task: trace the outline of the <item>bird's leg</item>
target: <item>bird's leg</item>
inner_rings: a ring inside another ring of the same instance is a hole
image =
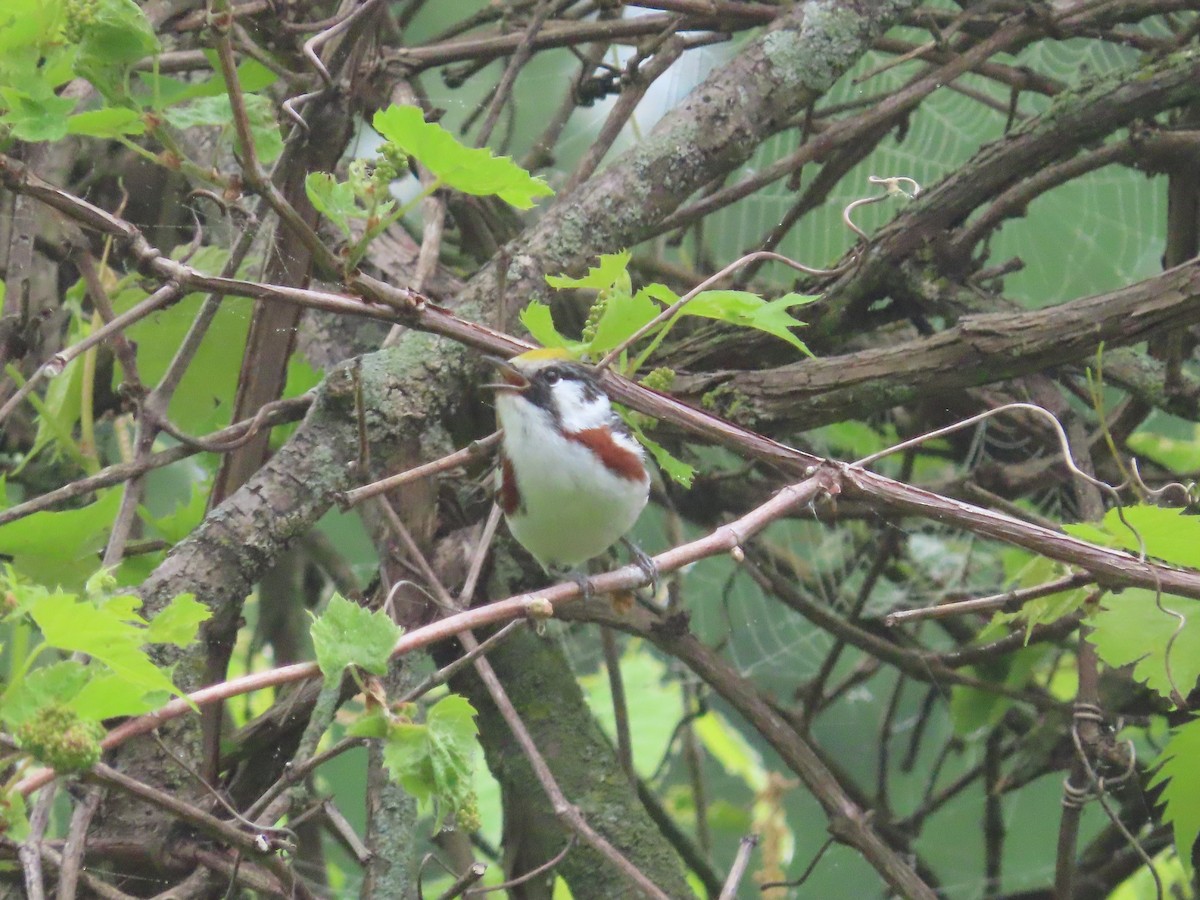
[[[558,571],[556,574],[563,578],[571,581],[579,587],[581,593],[581,597],[584,602],[588,602],[594,598],[595,593],[588,575],[580,569],[576,568],[564,569]]]
[[[660,573],[657,565],[653,559],[627,537],[622,537],[621,541],[630,553],[632,560],[642,571],[646,576],[650,586],[652,595],[657,594]]]

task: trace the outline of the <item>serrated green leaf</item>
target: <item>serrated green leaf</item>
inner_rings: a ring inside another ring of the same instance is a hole
[[[370,709],[351,723],[347,729],[347,736],[354,736],[368,738],[382,738],[386,737],[391,723],[382,709],[376,706]]]
[[[766,301],[755,294],[743,291],[719,290],[702,292],[695,297],[680,311],[682,315],[699,316],[764,331],[786,341],[807,355],[812,355],[804,343],[791,333],[790,328],[804,326],[804,322],[796,319],[787,312],[791,308],[813,302],[817,297],[795,294],[789,294],[772,301]]]
[[[660,469],[683,487],[690,488],[693,482],[695,474],[695,467],[679,459],[655,441],[647,436],[642,428],[635,423],[630,423],[631,428],[634,432],[639,442],[650,451]]]
[[[100,721],[119,716],[140,715],[161,707],[173,694],[164,690],[149,690],[114,673],[101,674],[93,671],[86,684],[68,705],[81,718],[93,721]]]
[[[274,161],[282,151],[283,143],[273,106],[269,98],[260,94],[245,94],[243,98],[255,151],[261,163],[267,164]],[[206,126],[233,129],[232,109],[228,94],[222,93],[214,96],[198,98],[185,104],[167,109],[164,113],[165,120],[174,127],[181,129]]]
[[[413,723],[392,723],[388,730],[387,740],[383,750],[383,761],[394,781],[420,802],[426,801],[433,795],[434,779],[426,726]]]
[[[145,127],[140,113],[134,110],[121,107],[108,107],[71,115],[66,122],[66,130],[68,134],[108,138],[124,135],[139,135],[144,133]]]
[[[26,47],[36,54],[57,37],[62,27],[65,16],[64,4],[58,0],[6,0],[0,10],[0,59],[6,59]]]
[[[1003,622],[1021,622],[1025,625],[1027,642],[1035,625],[1048,624],[1079,609],[1088,598],[1090,591],[1082,587],[1040,597],[1022,604],[1018,610],[1011,614],[998,613],[995,620]],[[1047,558],[1015,550],[1005,557],[1006,571],[1010,573],[1010,583],[1013,589],[1027,588],[1046,583],[1064,574],[1063,565]],[[1010,564],[1017,565],[1015,571],[1008,568]]]
[[[212,613],[205,605],[196,600],[193,594],[185,593],[175,597],[150,621],[147,631],[147,640],[154,643],[169,643],[182,648],[192,643],[196,638],[200,624],[210,618]]]
[[[1105,597],[1099,610],[1088,619],[1091,629],[1087,637],[1106,664],[1115,667],[1136,663],[1132,678],[1146,683],[1149,688],[1169,698],[1172,690],[1166,667],[1167,647],[1180,624],[1179,619],[1156,608],[1154,591],[1129,587],[1120,593]],[[1183,626],[1171,646],[1170,663],[1175,686],[1184,697],[1189,693],[1200,677],[1200,601],[1163,594],[1161,604],[1184,617]]]
[[[316,210],[327,217],[347,238],[352,237],[351,219],[363,217],[364,211],[359,208],[352,185],[348,182],[339,182],[332,174],[323,172],[313,172],[306,177],[305,188],[308,198]]]
[[[67,135],[67,117],[76,105],[76,99],[59,97],[43,84],[43,89],[31,94],[11,87],[0,87],[0,99],[7,111],[0,117],[0,125],[10,127],[12,136],[26,142],[59,141]]]
[[[601,255],[596,266],[590,267],[586,275],[576,279],[565,275],[546,275],[545,279],[548,285],[557,289],[587,288],[598,290],[613,289],[622,290],[627,294],[632,292],[632,284],[627,270],[631,257],[631,252],[626,250],[611,254]]]
[[[403,153],[414,157],[445,185],[468,194],[479,196],[495,195],[511,205],[522,209],[531,207],[537,197],[553,195],[553,190],[542,180],[531,175],[507,157],[497,157],[485,148],[476,149],[464,146],[440,125],[425,122],[421,111],[418,107],[393,105],[376,113],[372,121],[374,128],[389,142]]]
[[[159,691],[182,695],[174,686],[165,670],[158,668],[141,648],[147,642],[147,630],[130,612],[129,599],[122,597],[100,607],[69,594],[55,593],[38,599],[30,606],[30,615],[41,630],[45,642],[56,649],[87,654],[102,663],[123,680],[142,692]]]
[[[438,823],[447,812],[459,809],[474,800],[473,781],[477,729],[474,721],[475,711],[463,697],[451,694],[436,703],[428,712],[425,724],[396,721],[390,723],[383,751],[384,762],[393,780],[422,804],[432,799],[438,802]]]
[[[132,64],[146,57],[156,55],[161,48],[154,28],[134,0],[97,0],[95,7],[90,10],[87,25],[83,27],[74,69],[94,84],[104,96],[114,97],[124,91],[124,74]]]
[[[331,598],[324,613],[314,621],[311,632],[318,665],[328,681],[339,677],[347,666],[356,665],[376,674],[386,673],[392,649],[402,632],[383,610],[371,611],[335,593]]]
[[[1139,553],[1143,544],[1147,555],[1175,564],[1200,568],[1200,517],[1185,514],[1180,510],[1148,505],[1140,505],[1108,510],[1099,526],[1089,523],[1066,525],[1065,529],[1069,534],[1106,546],[1120,547],[1133,553]]]
[[[1195,763],[1200,757],[1200,719],[1193,719],[1174,730],[1160,758],[1161,763],[1149,781],[1148,787],[1166,783],[1161,796],[1165,806],[1164,821],[1172,823],[1178,856],[1191,877],[1192,871],[1191,850],[1200,832],[1200,772]]]
[[[106,490],[98,493],[96,501],[78,509],[59,511],[43,511],[0,526],[0,553],[12,557],[15,570],[35,582],[73,588],[81,586],[83,582],[96,568],[95,553],[103,547],[120,503],[120,490]]]
[[[475,720],[477,713],[473,706],[463,697],[457,694],[449,694],[431,707],[426,718],[426,724],[430,733],[430,737],[443,751],[462,757],[470,757],[475,751],[478,731]]]
[[[173,545],[182,540],[196,528],[204,518],[207,508],[212,481],[206,479],[191,482],[188,501],[177,503],[172,511],[162,516],[155,517],[143,507],[139,507],[138,515],[149,527],[166,541]]]
[[[633,295],[614,289],[607,297],[603,312],[596,325],[595,334],[588,346],[588,351],[593,357],[597,357],[619,345],[656,317],[662,311],[646,291],[640,291]]]
[[[154,28],[142,10],[134,0],[97,0],[95,7],[90,13],[90,20],[83,32],[81,43],[84,55],[89,57],[88,62],[107,66],[130,64],[159,51],[159,43]]]
[[[1014,702],[1009,697],[963,685],[956,685],[951,688],[950,711],[955,733],[963,737],[997,724]],[[1012,690],[1019,690],[1027,684],[1035,668],[1047,651],[1044,646],[1036,645],[1021,650],[993,663],[967,668],[965,672],[986,681],[999,684]],[[1006,630],[993,623],[976,637],[974,643],[983,643],[997,638]],[[988,631],[994,626],[999,631]]]
[[[69,705],[78,696],[94,673],[80,661],[64,660],[59,662],[31,670],[25,677],[10,684],[0,699],[0,719],[10,731],[33,716],[39,708],[51,705]]]
[[[179,427],[193,434],[202,434],[229,423],[249,322],[249,306],[232,297],[222,303],[171,401],[168,417]],[[205,300],[203,294],[189,294],[171,307],[157,312],[131,326],[126,333],[136,345],[140,374],[145,383],[157,383],[166,371]],[[191,258],[191,265],[207,274],[219,272],[226,259],[225,252],[214,248],[202,248]],[[113,296],[115,312],[124,312],[148,296],[139,288],[128,288]]]
[[[519,316],[520,320],[532,337],[541,345],[545,347],[567,347],[570,341],[558,332],[554,325],[551,310],[545,303],[535,300],[529,303],[521,312]]]
[[[17,843],[24,841],[30,836],[30,830],[24,798],[19,791],[14,790],[0,791],[0,833],[10,840]]]

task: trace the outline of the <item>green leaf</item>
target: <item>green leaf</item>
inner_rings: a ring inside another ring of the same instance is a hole
[[[131,109],[120,107],[107,107],[85,112],[70,116],[66,123],[66,133],[87,136],[109,138],[121,135],[139,135],[144,133],[145,127],[140,113]]]
[[[621,674],[626,694],[625,698],[634,760],[638,773],[645,778],[650,778],[658,764],[668,752],[676,730],[676,724],[685,707],[681,682],[670,677],[665,663],[651,652],[645,642],[635,639],[630,641],[620,660]],[[580,676],[579,681],[591,710],[607,734],[615,741],[616,727],[610,680],[603,671]]]
[[[64,660],[53,664],[36,668],[24,677],[11,683],[0,699],[0,719],[10,731],[33,716],[39,708],[52,705],[70,705],[84,688],[93,674],[92,670],[80,661]]]
[[[805,345],[791,333],[790,328],[806,324],[787,313],[793,307],[813,302],[817,297],[794,294],[789,294],[769,302],[752,293],[732,290],[703,291],[692,299],[681,311],[681,315],[699,316],[764,331],[786,341],[807,355],[812,355]]]
[[[143,507],[139,507],[138,512],[140,518],[167,542],[173,545],[181,541],[197,527],[203,519],[207,509],[211,484],[210,479],[191,481],[189,498],[186,502],[178,503],[172,511],[160,517],[155,517]]]
[[[134,0],[98,0],[88,14],[87,22],[80,25],[81,37],[75,66],[77,72],[90,80],[105,96],[113,96],[124,92],[124,72],[134,63],[148,56],[156,55],[161,49],[154,28]]]
[[[600,255],[597,266],[590,267],[586,276],[578,278],[562,275],[546,275],[545,279],[548,285],[557,289],[589,288],[598,290],[619,289],[628,294],[632,292],[632,284],[627,270],[631,257],[631,252],[627,250],[616,253]]]
[[[55,593],[39,599],[30,608],[30,615],[41,630],[47,644],[60,650],[85,653],[102,663],[130,685],[141,689],[142,693],[153,691],[165,691],[182,696],[172,683],[166,671],[156,666],[141,648],[148,641],[148,630],[131,610],[140,602],[137,597],[119,596],[97,605],[69,594]]]
[[[465,193],[478,196],[495,195],[511,205],[520,208],[530,208],[537,197],[552,195],[553,191],[542,179],[533,177],[507,157],[495,157],[485,148],[476,149],[463,146],[446,130],[439,125],[425,122],[421,111],[418,107],[393,105],[376,113],[372,125],[385,139],[402,153],[413,156],[444,184]]]
[[[347,736],[353,736],[369,738],[386,738],[391,723],[383,709],[378,706],[374,706],[350,724],[347,730]]]
[[[519,316],[520,320],[533,338],[541,345],[545,347],[567,347],[570,341],[558,332],[554,325],[550,307],[539,301],[533,300],[522,311]]]
[[[768,770],[759,751],[746,740],[741,733],[718,713],[710,712],[694,720],[693,726],[706,751],[718,762],[721,770],[740,779],[756,794],[767,789],[769,781]]]
[[[997,623],[1020,622],[1025,624],[1027,641],[1034,626],[1053,622],[1081,608],[1091,593],[1086,588],[1077,588],[1040,597],[1025,603],[1013,613],[996,613]],[[1046,583],[1065,574],[1063,566],[1058,562],[1013,548],[1004,555],[1005,566],[1012,589],[1030,588]]]
[[[1154,591],[1140,588],[1128,588],[1119,593],[1104,598],[1102,607],[1088,620],[1092,628],[1087,638],[1096,648],[1099,655],[1109,666],[1118,667],[1135,663],[1133,678],[1166,697],[1171,697],[1171,681],[1166,674],[1167,646],[1181,623],[1179,619],[1156,608]],[[1167,595],[1162,595],[1162,606],[1183,615],[1185,622],[1171,646],[1170,659],[1172,677],[1180,693],[1186,697],[1200,677],[1200,601]]]
[[[83,719],[99,721],[119,716],[140,715],[161,707],[171,696],[171,692],[164,690],[148,690],[143,686],[114,673],[93,673],[79,694],[67,705]]]
[[[335,593],[331,598],[324,613],[314,621],[311,632],[319,667],[327,680],[338,678],[347,666],[356,665],[376,674],[386,673],[392,649],[402,632],[383,610],[371,611]]]
[[[352,234],[350,220],[362,217],[366,212],[359,207],[352,185],[348,182],[340,182],[331,174],[323,172],[314,172],[307,176],[305,182],[306,193],[314,208],[327,217],[348,239]]]
[[[464,698],[451,694],[436,703],[429,711],[424,725],[402,722],[392,722],[383,752],[384,762],[393,779],[421,803],[435,798],[439,805],[438,825],[446,812],[459,810],[474,804],[473,779],[477,729],[474,720],[476,712]]]
[[[1134,553],[1140,552],[1143,541],[1147,555],[1176,564],[1200,569],[1200,517],[1185,514],[1180,510],[1140,504],[1120,510],[1113,508],[1106,513],[1098,529],[1093,522],[1065,526],[1065,530],[1074,536],[1108,546],[1120,547]]]
[[[169,417],[178,427],[195,434],[202,434],[229,423],[249,322],[249,304],[234,298],[227,298],[222,303],[169,405]],[[205,299],[202,294],[189,294],[177,303],[134,324],[126,333],[136,345],[139,370],[144,383],[156,383],[161,379],[196,317]],[[226,257],[224,251],[203,247],[191,258],[191,265],[208,274],[220,271]],[[112,298],[116,312],[124,312],[148,296],[139,288],[128,288]]]
[[[139,99],[157,110],[162,110],[169,106],[204,97],[212,97],[227,93],[226,85],[214,51],[205,51],[216,73],[212,76],[200,81],[188,81],[150,72],[139,72],[135,74],[140,84]],[[256,60],[249,59],[242,62],[237,69],[237,80],[243,92],[249,94],[260,91],[278,79],[274,72]]]
[[[1191,858],[1192,847],[1200,833],[1200,772],[1195,763],[1200,757],[1200,719],[1193,719],[1174,730],[1160,758],[1161,764],[1148,783],[1149,788],[1166,783],[1161,796],[1165,806],[1164,821],[1172,822],[1178,856],[1191,876],[1192,869]]]
[[[104,65],[108,66],[131,64],[159,51],[160,47],[154,27],[134,0],[98,0],[84,29],[81,42],[82,50],[81,63]]]
[[[967,686],[956,685],[951,688],[950,710],[955,733],[962,737],[997,724],[1015,701],[1008,697]],[[986,681],[1001,685],[1012,690],[1020,690],[1028,683],[1036,667],[1046,653],[1045,646],[1038,645],[1026,648],[992,663],[966,668],[965,672]],[[994,620],[976,636],[974,643],[981,644],[998,638],[1007,632],[1007,626]]]
[[[642,428],[635,422],[628,422],[640,443],[650,451],[660,469],[679,484],[686,488],[691,488],[695,475],[695,467],[677,458],[662,446],[647,436]]]
[[[196,600],[192,593],[184,593],[173,598],[150,622],[146,634],[146,640],[155,643],[170,643],[182,649],[195,641],[200,624],[210,618],[212,613],[205,605]]]
[[[120,503],[120,490],[100,491],[94,503],[72,510],[38,512],[0,527],[0,553],[12,558],[15,570],[35,582],[73,588],[82,585],[84,579],[96,569],[95,553],[103,547]]]
[[[462,759],[471,759],[477,746],[476,739],[478,731],[475,721],[476,711],[464,697],[456,694],[449,694],[434,704],[427,714],[426,723],[430,733],[430,738],[440,752]]]
[[[275,160],[283,150],[282,138],[271,101],[265,96],[258,94],[245,94],[243,98],[255,151],[261,163],[267,164]],[[174,127],[181,129],[210,126],[233,130],[233,114],[228,94],[223,93],[213,96],[199,98],[181,106],[172,107],[164,112],[165,120]]]
[[[594,337],[588,344],[588,352],[594,356],[599,356],[620,344],[650,322],[660,313],[661,309],[644,289],[633,295],[615,289],[607,297],[603,312],[596,326]]]
[[[65,16],[64,3],[60,0],[5,0],[0,10],[0,59],[6,60],[19,51],[27,48],[38,55],[60,32]]]
[[[1191,437],[1182,440],[1147,431],[1138,431],[1127,438],[1126,443],[1130,450],[1141,458],[1148,459],[1176,473],[1187,473],[1200,469],[1200,428],[1193,426]]]
[[[429,800],[433,793],[435,784],[426,726],[412,723],[393,723],[389,729],[386,743],[383,749],[383,761],[393,780],[420,803]]]
[[[0,791],[0,833],[13,842],[23,842],[30,834],[30,830],[24,798],[19,791],[13,790]]]
[[[44,89],[33,94],[10,87],[0,87],[0,98],[7,110],[0,118],[0,124],[10,127],[12,136],[20,140],[30,142],[55,141],[60,140],[68,134],[67,117],[76,105],[76,99],[57,97],[43,84]]]

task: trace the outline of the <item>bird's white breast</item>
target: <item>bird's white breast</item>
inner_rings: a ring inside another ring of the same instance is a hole
[[[631,528],[648,501],[649,476],[634,481],[611,472],[585,445],[566,439],[556,428],[552,415],[515,394],[499,394],[496,409],[504,434],[504,449],[515,475],[522,506],[507,519],[512,533],[545,567],[574,567],[603,552]],[[563,425],[573,430],[600,427],[612,414],[606,399],[602,408],[566,404],[575,414]],[[643,457],[642,447],[628,435],[616,433],[612,436],[622,447]],[[606,410],[603,420],[597,415]]]

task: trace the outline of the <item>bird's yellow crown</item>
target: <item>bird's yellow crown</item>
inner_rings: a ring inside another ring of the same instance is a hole
[[[513,358],[510,362],[521,364],[534,368],[557,361],[573,361],[574,357],[564,348],[544,347],[527,351]]]

